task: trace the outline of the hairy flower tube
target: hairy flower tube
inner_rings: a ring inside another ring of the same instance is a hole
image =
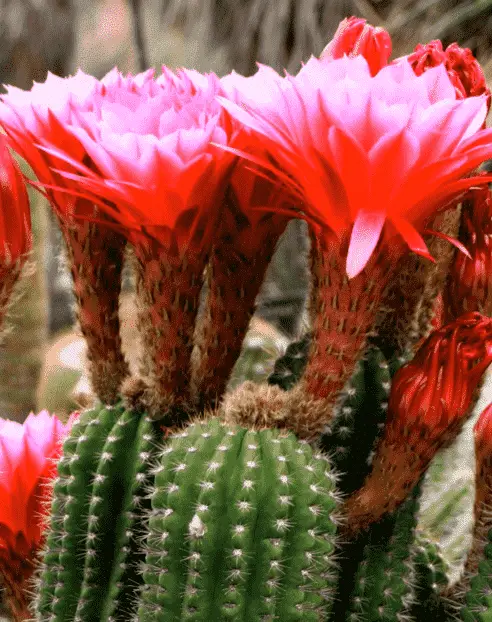
[[[389,33],[381,27],[375,27],[367,23],[365,19],[352,16],[343,20],[339,25],[332,40],[326,46],[320,56],[321,60],[329,60],[341,58],[345,55],[353,57],[360,55],[367,60],[372,76],[376,74],[381,68],[387,65],[392,49],[392,43]]]
[[[265,210],[265,205],[282,207],[289,198],[281,187],[265,177],[256,174],[244,159],[236,164],[226,190],[220,224],[214,237],[210,261],[207,270],[207,299],[196,335],[196,344],[199,355],[194,360],[193,383],[197,401],[201,409],[212,407],[219,402],[223,395],[233,367],[238,358],[249,323],[254,312],[256,299],[278,240],[290,218],[284,214]],[[251,83],[260,79],[258,75],[246,78],[233,71],[221,79],[221,88],[226,96],[237,103],[247,96]],[[244,131],[235,143],[237,148],[262,156],[263,150],[253,152],[249,143],[249,131]]]
[[[378,520],[386,513],[394,510],[404,499],[423,473],[436,452],[447,442],[454,439],[469,415],[474,393],[485,371],[492,360],[492,320],[476,312],[463,315],[454,322],[434,331],[420,348],[413,359],[396,373],[391,388],[386,425],[372,461],[372,469],[362,487],[347,500],[345,508],[348,519],[348,529],[354,533]]]
[[[36,83],[29,92],[9,86],[0,106],[0,123],[4,128],[13,147],[29,163],[45,192],[58,219],[65,240],[78,308],[78,321],[87,342],[90,375],[94,391],[104,403],[112,403],[116,400],[119,386],[129,370],[121,350],[119,330],[118,304],[125,239],[114,227],[114,220],[99,211],[94,202],[76,194],[71,180],[61,175],[60,171],[71,173],[77,170],[70,162],[84,162],[91,169],[95,168],[83,145],[68,129],[81,123],[80,111],[94,111],[106,97],[115,102],[123,92],[134,92],[148,81],[148,74],[141,74],[133,79],[118,80],[118,74],[112,71],[100,82],[80,71],[74,76],[63,79],[50,74],[44,83]]]
[[[281,78],[271,70],[260,68],[261,74],[240,106],[225,99],[220,100],[230,114],[245,125],[269,156],[261,159],[244,154],[290,190],[294,203],[311,225],[312,236],[313,310],[314,336],[311,354],[303,379],[303,392],[324,402],[322,409],[328,412],[350,374],[364,346],[367,334],[373,329],[381,298],[399,260],[409,248],[425,257],[430,256],[421,234],[440,210],[456,201],[476,180],[472,172],[492,151],[489,130],[480,131],[486,112],[486,98],[482,96],[459,100],[444,66],[440,65],[416,76],[407,60],[384,67],[373,77],[364,56],[354,56],[324,62],[312,57],[296,76]]]
[[[132,244],[136,261],[137,285],[145,359],[142,363],[142,375],[147,379],[146,408],[157,416],[171,416],[170,409],[178,398],[184,404],[190,391],[190,366],[194,329],[204,268],[207,264],[220,217],[224,195],[235,160],[234,156],[215,145],[227,146],[239,131],[238,125],[226,117],[215,96],[222,91],[219,79],[213,74],[203,75],[185,70],[174,73],[164,67],[163,74],[134,89],[113,89],[116,95],[99,94],[93,110],[78,110],[78,125],[67,126],[74,139],[80,142],[93,166],[89,168],[66,157],[66,161],[78,170],[78,174],[64,173],[80,192],[100,202],[100,209],[116,220],[119,228]]]
[[[28,194],[22,174],[17,164],[9,152],[5,136],[0,135],[0,327],[4,317],[13,288],[20,274],[22,267],[25,262],[32,243],[31,236],[31,223]]]
[[[29,609],[28,582],[34,570],[37,557],[44,541],[44,521],[51,494],[50,483],[56,475],[56,461],[60,457],[63,440],[70,430],[77,414],[72,415],[65,426],[55,415],[49,415],[47,411],[43,411],[38,414],[31,413],[23,424],[0,418],[0,573],[6,592],[6,602],[15,621],[31,619]]]

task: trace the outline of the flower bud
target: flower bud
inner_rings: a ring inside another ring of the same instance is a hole
[[[362,55],[367,61],[372,75],[376,75],[381,68],[387,65],[392,49],[391,39],[387,31],[382,28],[368,25],[365,19],[354,17],[348,17],[341,22],[333,38],[324,49],[320,57],[321,60],[342,58],[343,55],[352,56]]]

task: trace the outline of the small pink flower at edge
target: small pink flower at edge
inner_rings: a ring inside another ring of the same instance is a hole
[[[8,420],[0,419],[0,550],[4,550],[7,557],[11,554],[18,557],[26,556],[37,550],[42,543],[44,529],[42,516],[46,514],[46,505],[51,494],[48,483],[56,476],[56,462],[61,454],[63,442],[79,413],[74,413],[65,425],[54,415],[49,415],[45,410],[37,414],[31,413],[23,424]]]

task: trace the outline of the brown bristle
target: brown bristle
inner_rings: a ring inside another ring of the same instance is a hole
[[[128,365],[122,352],[120,332],[119,309],[119,299],[125,240],[121,235],[109,228],[102,227],[89,223],[84,223],[79,225],[67,226],[62,224],[62,231],[65,237],[71,271],[73,276],[74,292],[77,302],[77,313],[80,329],[87,343],[87,354],[91,383],[94,391],[103,404],[113,404],[118,400],[119,388],[123,380],[128,374]]]

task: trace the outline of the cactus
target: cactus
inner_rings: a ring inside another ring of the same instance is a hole
[[[451,586],[438,548],[418,532],[418,510],[427,469],[440,450],[453,442],[472,411],[483,374],[492,360],[492,324],[486,288],[474,272],[477,264],[467,264],[467,304],[476,306],[428,334],[437,294],[444,300],[455,253],[448,248],[433,268],[408,253],[429,254],[422,237],[449,207],[432,249],[437,253],[463,216],[455,204],[469,188],[483,187],[492,177],[473,173],[481,158],[492,154],[489,134],[478,130],[488,94],[472,56],[458,49],[418,48],[406,66],[388,65],[390,35],[353,17],[342,24],[320,60],[312,58],[297,76],[282,78],[264,66],[254,77],[201,75],[189,70],[125,77],[115,70],[99,81],[80,73],[59,85],[56,76],[32,90],[35,105],[19,111],[26,100],[16,92],[5,94],[0,119],[13,146],[32,164],[65,232],[81,324],[88,346],[92,383],[100,402],[83,413],[66,440],[53,490],[45,549],[35,584],[35,622],[195,621],[384,622],[491,619],[490,585],[492,470],[492,410],[483,415],[478,428],[476,497],[473,541],[461,580]],[[311,242],[310,332],[278,359],[268,383],[238,382],[233,370],[274,245],[291,215],[307,220]],[[143,353],[138,376],[131,375],[122,353],[117,310],[126,245],[132,248]],[[37,95],[48,98],[54,84],[59,87],[56,112],[34,114]],[[396,134],[377,115],[391,110],[409,126]],[[350,106],[357,82],[368,106]],[[423,79],[422,75],[442,52],[447,62]],[[403,306],[400,301],[418,263],[419,275]],[[479,195],[482,210],[489,219],[490,202]],[[8,252],[1,267],[12,278]],[[455,500],[451,499],[440,516],[450,513]],[[349,131],[341,121],[353,114]],[[441,142],[436,128],[448,128]]]
[[[328,459],[314,452],[308,444],[300,444],[293,435],[271,430],[256,431],[226,426],[213,419],[209,422],[193,424],[171,439],[160,455],[155,477],[143,573],[145,584],[137,620],[148,621],[157,619],[224,620],[246,619],[317,620],[329,609],[336,526],[333,514],[338,505],[334,478]]]

